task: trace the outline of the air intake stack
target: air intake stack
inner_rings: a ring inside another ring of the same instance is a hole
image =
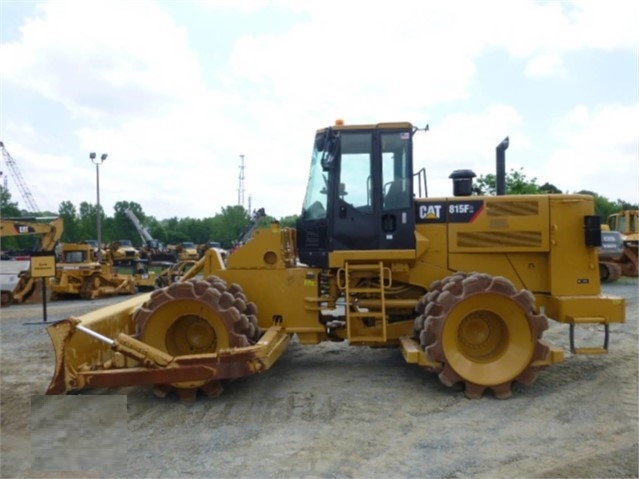
[[[469,196],[472,194],[472,190],[473,178],[477,176],[472,170],[464,169],[462,170],[456,170],[452,172],[449,176],[453,181],[453,192],[454,196]]]

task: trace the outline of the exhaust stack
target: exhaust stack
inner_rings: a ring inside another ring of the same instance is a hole
[[[506,195],[506,188],[505,181],[506,177],[505,166],[505,151],[509,145],[509,137],[506,137],[496,148],[496,195]]]

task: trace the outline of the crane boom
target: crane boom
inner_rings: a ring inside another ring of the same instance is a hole
[[[33,197],[26,184],[15,161],[9,153],[1,140],[0,142],[0,146],[5,161],[19,189],[28,210],[33,213],[36,213],[40,211]]]
[[[132,210],[126,208],[125,213],[129,218],[131,220],[142,239],[145,244],[153,241],[153,238],[148,230],[139,220]]]

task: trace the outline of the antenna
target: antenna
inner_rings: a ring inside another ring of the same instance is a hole
[[[244,206],[244,178],[245,180],[244,171],[245,167],[244,163],[244,159],[245,155],[241,154],[240,156],[241,160],[239,177],[238,200],[238,205]]]

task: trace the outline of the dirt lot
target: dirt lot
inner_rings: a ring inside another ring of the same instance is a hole
[[[104,395],[126,395],[127,422],[118,447],[113,446],[114,430],[110,423],[93,429],[92,439],[82,435],[87,452],[73,452],[85,460],[80,472],[46,472],[42,466],[34,467],[32,448],[39,447],[31,435],[31,404],[41,404],[53,370],[54,358],[44,326],[25,323],[42,320],[42,306],[13,306],[1,310],[1,477],[9,477],[369,477],[598,477],[639,477],[638,321],[639,313],[637,280],[625,279],[604,288],[606,293],[625,296],[628,302],[628,322],[611,326],[610,354],[603,356],[566,356],[566,361],[545,370],[534,385],[514,388],[514,397],[500,401],[489,395],[480,400],[467,400],[461,393],[441,386],[437,377],[405,363],[398,350],[359,348],[333,343],[305,347],[293,342],[281,360],[267,373],[229,383],[221,397],[184,404],[174,399],[157,399],[147,387],[92,391],[68,398],[104,400]],[[48,305],[49,322],[89,310],[115,300],[54,302]],[[568,349],[568,327],[553,322],[544,337],[556,345]],[[91,461],[93,452],[100,444],[120,462],[106,471]],[[579,343],[595,344],[603,340],[601,327],[580,329]],[[72,421],[82,421],[84,407],[79,403]],[[57,430],[56,440],[65,433]]]

